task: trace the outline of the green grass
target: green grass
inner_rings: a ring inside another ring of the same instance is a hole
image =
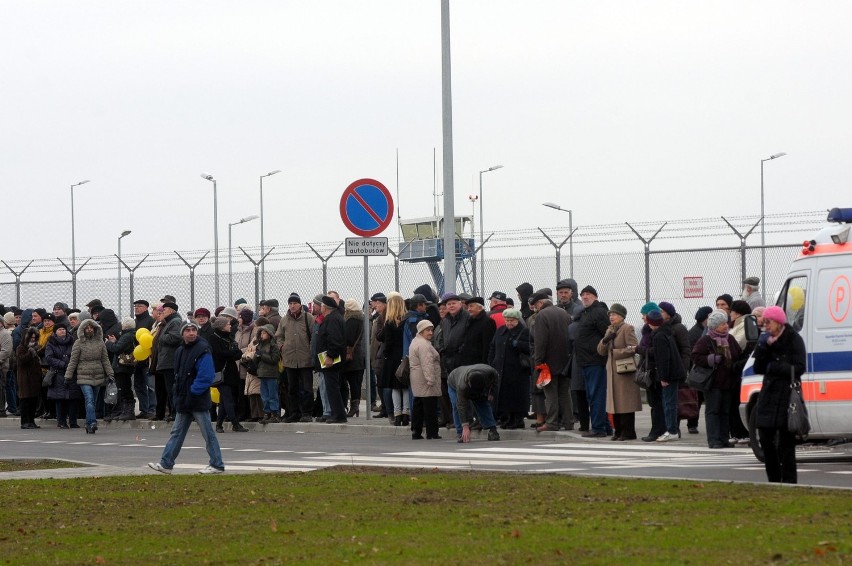
[[[42,459],[14,459],[12,460],[0,460],[0,472],[11,472],[32,470],[55,469],[65,468],[82,467],[83,465],[65,461]]]
[[[335,468],[307,473],[202,477],[197,475],[116,477],[64,480],[7,481],[0,483],[4,503],[0,521],[0,564],[135,564],[157,562],[172,564],[393,563],[466,564],[667,564],[842,563],[852,560],[852,493],[840,491],[717,483],[583,478],[564,476]]]

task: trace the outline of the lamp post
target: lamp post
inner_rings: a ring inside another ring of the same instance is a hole
[[[573,215],[572,210],[563,208],[557,204],[552,202],[546,202],[542,205],[557,210],[567,212],[569,215],[569,239],[570,237],[569,246],[569,277],[574,278],[573,269]],[[558,273],[556,277],[560,277]]]
[[[266,297],[265,292],[265,266],[264,243],[264,215],[263,192],[263,179],[281,172],[281,170],[274,170],[264,175],[261,175],[259,179],[260,183],[260,255],[262,259],[261,268],[261,296]]]
[[[74,204],[74,188],[76,187],[90,182],[90,180],[84,180],[77,183],[71,185],[71,206],[72,250],[72,271],[76,270],[76,260],[75,237],[75,227]]]
[[[214,303],[217,307],[219,304],[219,259],[218,236],[218,211],[217,188],[217,182],[211,174],[207,173],[202,173],[200,176],[204,179],[213,183],[214,203],[213,225],[214,229]]]
[[[764,195],[764,163],[787,155],[785,152],[779,152],[761,160],[761,184],[760,203],[761,211],[760,215],[761,233],[761,283],[763,286],[765,295],[766,283],[765,260],[765,218]]]
[[[259,218],[259,215],[252,215],[242,218],[235,222],[228,224],[228,268],[229,268],[228,272],[229,294],[228,303],[229,305],[233,304],[232,279],[232,226],[242,224]]]
[[[496,165],[488,168],[488,169],[479,171],[479,188],[480,226],[480,247],[484,243],[483,212],[482,174],[502,168],[502,165]],[[484,258],[484,248],[480,248],[479,260],[480,264],[480,288],[485,289],[484,269],[485,265]]]
[[[121,240],[133,232],[130,230],[124,230],[120,235],[117,240],[118,246],[118,293],[119,315],[119,319],[121,319],[123,306],[122,297],[121,272],[122,265],[121,264]]]

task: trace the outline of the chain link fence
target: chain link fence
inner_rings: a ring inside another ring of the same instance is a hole
[[[580,286],[593,285],[602,301],[622,303],[634,314],[647,299],[673,301],[686,318],[700,306],[714,304],[715,297],[725,292],[738,297],[744,276],[761,276],[761,247],[748,245],[730,228],[737,225],[742,235],[755,225],[756,216],[726,218],[586,226],[578,227],[573,237],[573,253],[570,258],[566,247],[561,248],[561,274],[557,274],[556,248],[535,228],[495,233],[486,246],[485,282],[479,281],[479,293],[487,297],[496,289],[515,296],[514,290],[521,282],[530,282],[535,288],[554,287],[557,280],[572,275]],[[337,290],[344,298],[363,298],[363,260],[333,253],[340,242],[277,245],[266,261],[265,296],[284,300],[294,291],[306,301],[324,290]],[[130,268],[141,262],[134,273],[132,298],[144,298],[154,303],[165,294],[173,294],[184,312],[199,306],[214,307],[213,254],[204,249],[179,253],[190,264],[203,258],[192,271],[176,252],[158,252],[123,258]],[[58,259],[5,260],[8,281],[0,281],[0,304],[50,308],[57,300],[74,304],[70,274]],[[769,303],[782,284],[785,272],[801,247],[800,243],[824,223],[824,211],[766,216],[766,230],[771,239],[788,243],[765,246],[766,275],[762,290]],[[118,304],[119,292],[116,256],[92,257],[77,277],[77,307],[96,297],[119,314],[131,315],[131,291],[127,268],[122,270],[121,293],[123,306]],[[427,264],[399,262],[389,257],[369,259],[369,292],[388,292],[398,287],[405,296],[424,283],[436,287]],[[234,271],[229,279],[227,256],[220,251],[220,301],[226,305],[241,297],[254,307],[265,283],[255,280],[255,270],[237,249],[233,255]],[[684,277],[701,277],[704,297],[684,299]],[[561,242],[569,235],[566,226],[543,229],[554,241]],[[647,240],[656,233],[647,248],[634,231]],[[260,257],[256,248],[245,248],[254,257]],[[311,247],[328,260],[321,263]]]

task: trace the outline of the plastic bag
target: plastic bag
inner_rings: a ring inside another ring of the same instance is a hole
[[[117,404],[119,395],[118,394],[118,389],[116,383],[114,379],[109,379],[109,380],[106,386],[104,397],[104,403],[109,405],[113,405]]]
[[[545,362],[536,366],[535,369],[539,371],[538,376],[536,380],[536,386],[538,389],[542,389],[550,383],[552,379],[551,371],[549,367]]]

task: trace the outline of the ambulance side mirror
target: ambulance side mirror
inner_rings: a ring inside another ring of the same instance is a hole
[[[747,343],[753,344],[758,341],[761,331],[757,323],[756,317],[750,314],[744,316],[745,320],[744,323],[745,335]]]

